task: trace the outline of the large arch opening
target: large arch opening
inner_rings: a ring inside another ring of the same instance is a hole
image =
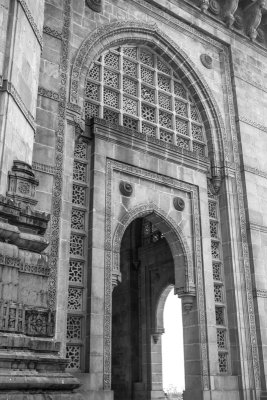
[[[121,282],[114,288],[112,298],[112,388],[114,392],[114,400],[150,400],[155,399],[164,400],[162,365],[162,336],[164,332],[163,317],[163,311],[166,298],[171,289],[177,284],[175,274],[175,265],[171,249],[167,239],[157,224],[153,224],[153,217],[137,218],[128,226],[122,238],[120,252],[120,264]]]

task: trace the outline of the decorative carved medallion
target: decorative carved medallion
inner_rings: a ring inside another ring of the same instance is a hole
[[[101,12],[102,10],[102,0],[86,0],[86,3],[89,8],[96,12]]]
[[[173,204],[175,209],[179,211],[183,211],[185,207],[185,203],[183,199],[179,197],[175,197],[173,200]]]
[[[130,197],[132,195],[133,189],[132,185],[129,182],[125,181],[121,181],[119,187],[120,191],[123,196]]]
[[[211,69],[212,67],[212,57],[207,54],[202,54],[200,57],[200,59],[202,63],[207,69]]]
[[[219,4],[217,0],[210,0],[209,8],[210,12],[214,14],[215,15],[219,15],[221,10],[220,4]]]

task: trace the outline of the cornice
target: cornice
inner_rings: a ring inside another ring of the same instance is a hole
[[[25,0],[18,0],[19,4],[20,3],[23,10],[33,31],[39,44],[42,50],[43,46],[43,40],[42,35],[37,26],[36,22],[35,22],[31,12]]]
[[[267,86],[262,85],[254,80],[245,78],[237,74],[233,74],[232,77],[241,80],[246,83],[252,86],[253,86],[258,89],[267,93]]]
[[[55,29],[51,28],[48,26],[44,26],[43,29],[43,33],[47,33],[46,34],[51,36],[60,40],[62,40],[62,33],[58,31]]]
[[[262,131],[267,133],[267,126],[265,126],[252,120],[251,120],[245,116],[241,115],[240,114],[236,121],[240,121],[256,128]]]
[[[3,92],[7,92],[13,99],[24,116],[27,121],[35,132],[36,131],[35,120],[33,116],[27,108],[20,96],[14,85],[10,82],[6,80],[3,80],[1,76],[0,81],[2,84],[0,87],[0,91]]]
[[[48,165],[32,161],[32,166],[33,170],[41,172],[44,172],[48,174],[54,175],[55,173],[55,167],[51,165]]]
[[[201,33],[205,30],[200,29],[198,25],[186,20],[170,8],[173,7],[178,6],[177,0],[169,0],[170,6],[168,8],[160,4],[155,0],[130,0],[133,2],[153,12],[157,18],[169,24],[177,24],[177,21],[184,21],[185,23],[187,32],[194,30],[196,32],[199,39],[204,38],[205,42],[209,42],[214,40],[218,43],[221,43],[230,47],[231,40],[228,41],[221,38],[221,34],[216,37],[210,32],[206,30],[204,34]],[[238,39],[247,46],[265,56],[266,56],[267,50],[257,42],[253,42],[243,33],[235,29],[230,29],[226,27],[225,23],[214,16],[215,15],[202,13],[198,7],[189,1],[184,0],[179,2],[179,7],[190,14],[191,14],[194,9],[194,16],[208,25],[213,27],[216,31],[220,30],[224,35],[229,37],[234,40]]]
[[[38,87],[38,95],[48,98],[53,99],[51,100],[59,101],[59,95],[58,93],[51,90],[46,89],[42,87]]]
[[[247,165],[244,165],[243,167],[243,171],[251,173],[256,175],[267,179],[267,172],[262,171],[257,168],[254,168]]]

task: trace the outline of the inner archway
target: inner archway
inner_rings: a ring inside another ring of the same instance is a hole
[[[163,376],[163,386],[164,392],[168,394],[168,396],[182,394],[185,388],[184,363],[184,345],[183,336],[182,305],[182,301],[175,295],[173,287],[167,287],[162,295],[164,302],[163,317],[164,329],[165,331],[162,337],[162,354]]]
[[[167,240],[163,233],[151,222],[151,218],[137,218],[129,225],[124,234],[121,242],[120,257],[120,263],[121,283],[114,289],[112,297],[112,388],[114,392],[114,400],[140,400],[165,399],[162,378],[162,359],[161,336],[164,331],[163,320],[162,293],[175,285],[175,270],[173,256]]]

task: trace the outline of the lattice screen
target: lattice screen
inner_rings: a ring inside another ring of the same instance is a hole
[[[220,234],[219,207],[217,196],[213,195],[209,189],[208,192],[209,199],[208,204],[210,224],[211,249],[213,269],[214,290],[215,310],[215,318],[217,329],[218,366],[219,373],[228,373],[229,369],[228,335],[226,312],[226,305],[224,281],[224,276],[222,256],[222,250]]]
[[[118,124],[175,145],[181,148],[205,155],[206,151],[204,129],[200,114],[187,89],[177,74],[156,54],[146,47],[134,47],[124,46],[104,53],[93,65],[88,74],[85,90],[85,115],[87,119],[96,116],[105,119],[114,124]]]
[[[86,281],[86,251],[85,251],[87,239],[87,224],[88,178],[88,158],[87,149],[88,145],[85,143],[76,143],[74,153],[73,179],[72,202],[71,227],[70,248],[69,275],[68,306],[67,329],[67,341],[66,356],[69,361],[68,369],[79,371],[83,370],[83,359],[82,359],[84,343],[84,323],[85,305],[84,299],[86,295],[85,291]]]

